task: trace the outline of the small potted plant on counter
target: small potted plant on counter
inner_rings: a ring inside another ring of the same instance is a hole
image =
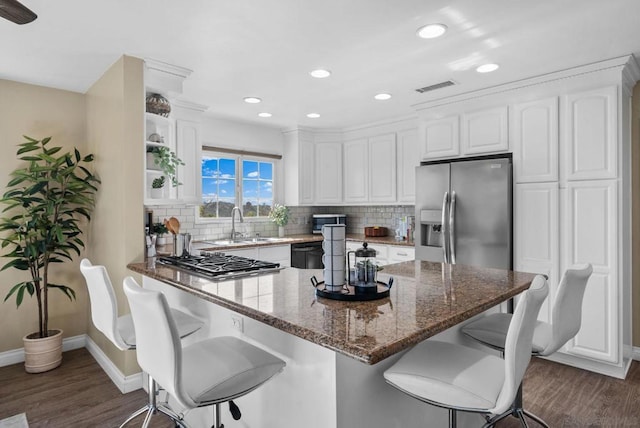
[[[285,233],[284,228],[288,222],[289,215],[289,211],[287,207],[283,205],[279,204],[275,204],[271,210],[269,215],[270,220],[274,222],[278,227],[278,237],[284,237]]]
[[[7,207],[3,210],[10,216],[0,219],[2,248],[10,247],[10,251],[3,256],[12,259],[1,268],[12,268],[28,272],[29,278],[22,278],[10,288],[4,300],[14,297],[19,308],[26,294],[37,299],[38,331],[27,335],[23,338],[25,354],[25,370],[33,374],[53,369],[61,364],[62,356],[62,330],[49,329],[49,290],[59,290],[71,300],[75,300],[75,291],[66,285],[55,282],[50,268],[50,264],[59,264],[72,259],[73,252],[78,256],[85,245],[82,239],[82,228],[90,218],[94,205],[95,196],[100,180],[85,166],[93,160],[93,155],[82,156],[76,148],[73,152],[61,152],[62,147],[48,147],[51,137],[38,140],[25,136],[26,141],[18,146],[17,157],[26,163],[10,173],[11,178],[0,202]]]
[[[152,183],[151,192],[151,197],[154,199],[161,199],[163,195],[163,189],[166,181],[166,177],[164,175],[153,179]]]
[[[153,223],[151,233],[157,235],[156,241],[156,245],[161,246],[165,245],[167,244],[166,240],[166,236],[169,232],[166,226],[162,223]]]

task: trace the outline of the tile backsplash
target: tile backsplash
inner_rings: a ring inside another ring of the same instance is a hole
[[[381,226],[389,228],[389,234],[393,235],[398,225],[399,217],[415,215],[413,204],[402,206],[321,206],[311,207],[289,206],[290,212],[289,222],[285,227],[285,235],[304,234],[311,233],[311,214],[347,214],[347,233],[364,234],[364,226]],[[190,233],[194,240],[212,240],[229,238],[231,233],[231,220],[226,220],[209,223],[195,223],[195,207],[180,205],[172,206],[148,206],[147,211],[153,211],[153,222],[162,222],[165,218],[176,217],[181,223],[180,231]],[[236,218],[236,230],[247,236],[255,236],[257,232],[262,236],[277,236],[278,232],[277,226],[267,219],[247,219],[241,224]]]

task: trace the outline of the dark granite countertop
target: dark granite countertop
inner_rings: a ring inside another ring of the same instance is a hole
[[[410,347],[514,296],[528,288],[535,275],[526,273],[419,261],[414,261],[385,266],[377,279],[387,282],[391,274],[395,280],[389,297],[379,300],[364,302],[346,302],[317,297],[310,281],[311,275],[322,279],[322,270],[310,270],[287,268],[277,273],[228,281],[216,282],[154,263],[151,258],[147,263],[130,263],[129,269],[181,289],[236,312],[368,364],[375,364],[385,358]]]

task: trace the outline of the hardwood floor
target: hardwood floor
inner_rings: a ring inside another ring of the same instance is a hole
[[[21,364],[0,368],[0,419],[20,413],[25,412],[31,428],[117,427],[131,413],[144,405],[147,399],[145,392],[141,390],[122,395],[85,348],[65,353],[62,366],[50,372],[34,375],[25,373]],[[634,362],[625,381],[580,370],[540,359],[533,358],[525,377],[524,398],[525,408],[544,419],[553,428],[640,427],[640,363]],[[156,415],[151,426],[164,428],[174,427],[164,418]],[[518,420],[509,418],[499,424],[499,428],[519,427]],[[131,427],[140,426],[143,418],[139,418]],[[531,421],[530,428],[538,426]]]

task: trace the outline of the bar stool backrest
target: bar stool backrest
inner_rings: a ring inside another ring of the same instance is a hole
[[[118,329],[118,310],[116,296],[106,268],[100,265],[93,265],[87,258],[83,258],[80,264],[80,269],[86,281],[90,300],[92,320],[96,328],[100,331],[121,350],[127,350],[135,348],[125,343]]]
[[[123,287],[130,305],[137,341],[137,361],[143,371],[147,373],[173,397],[182,405],[189,408],[198,407],[183,390],[181,382],[182,350],[179,334],[169,306],[165,297],[161,292],[145,289],[139,286],[132,277],[125,277]]]
[[[495,408],[489,411],[493,414],[501,414],[511,406],[515,397],[531,358],[531,348],[536,322],[540,308],[548,293],[548,283],[544,276],[537,274],[530,287],[522,296],[513,315],[506,338],[504,354],[505,366],[505,382],[497,400]]]
[[[545,349],[537,354],[544,356],[551,355],[559,349],[577,334],[580,329],[582,316],[582,307],[584,295],[588,281],[593,271],[591,264],[585,265],[571,269],[567,269],[559,285],[556,298],[552,312],[552,336]]]

